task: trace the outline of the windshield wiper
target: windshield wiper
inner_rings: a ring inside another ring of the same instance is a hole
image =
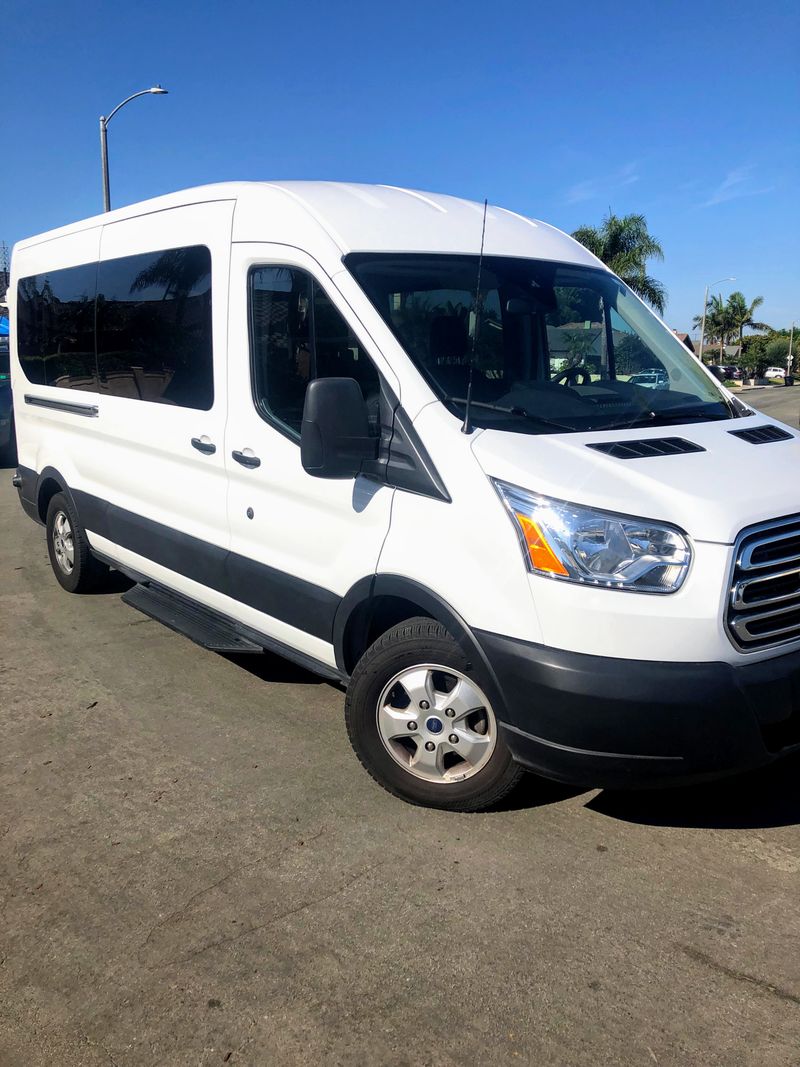
[[[709,421],[722,421],[731,418],[730,412],[712,412],[701,410],[695,405],[690,407],[681,407],[667,408],[649,413],[650,417],[655,421],[661,420],[669,422]]]
[[[487,402],[482,402],[470,399],[470,408],[483,408],[501,412],[510,415],[539,423],[544,426],[550,426],[570,432],[575,432],[575,427],[541,416],[528,412],[525,408],[518,406],[508,406]],[[466,398],[447,396],[442,397],[448,402],[467,404]]]

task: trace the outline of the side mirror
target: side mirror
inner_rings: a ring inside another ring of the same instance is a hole
[[[301,461],[304,469],[312,476],[324,478],[349,478],[358,474],[364,461],[376,459],[378,451],[378,438],[370,436],[366,404],[358,384],[353,378],[320,378],[310,382],[306,392],[301,430]]]

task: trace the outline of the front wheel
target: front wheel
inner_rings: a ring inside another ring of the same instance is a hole
[[[408,619],[383,635],[369,648],[355,668],[346,697],[346,720],[349,737],[358,757],[371,776],[388,791],[411,803],[457,811],[476,811],[492,807],[518,783],[524,772],[512,759],[500,733],[495,713],[470,662],[445,627],[429,618]]]

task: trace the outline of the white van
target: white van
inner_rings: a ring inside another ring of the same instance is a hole
[[[355,752],[376,781],[407,801],[468,811],[496,803],[528,768],[559,781],[618,787],[709,777],[764,764],[800,746],[800,444],[797,433],[750,409],[719,385],[666,326],[589,252],[559,230],[501,208],[386,186],[288,182],[220,184],[161,197],[23,241],[14,250],[11,287],[12,361],[19,457],[16,485],[27,514],[45,525],[55,577],[70,592],[87,591],[114,567],[136,581],[127,602],[213,650],[278,652],[347,687],[346,722]],[[630,379],[656,372],[666,387],[653,390]]]

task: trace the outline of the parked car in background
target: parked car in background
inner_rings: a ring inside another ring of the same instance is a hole
[[[708,369],[721,381],[730,380],[742,380],[743,374],[740,368],[733,365],[710,365]]]
[[[767,378],[783,378],[786,376],[786,372],[784,368],[773,367],[769,367],[765,372],[764,376]]]
[[[665,371],[652,370],[633,375],[629,380],[630,384],[637,385],[646,388],[661,390],[669,389],[669,379]]]

